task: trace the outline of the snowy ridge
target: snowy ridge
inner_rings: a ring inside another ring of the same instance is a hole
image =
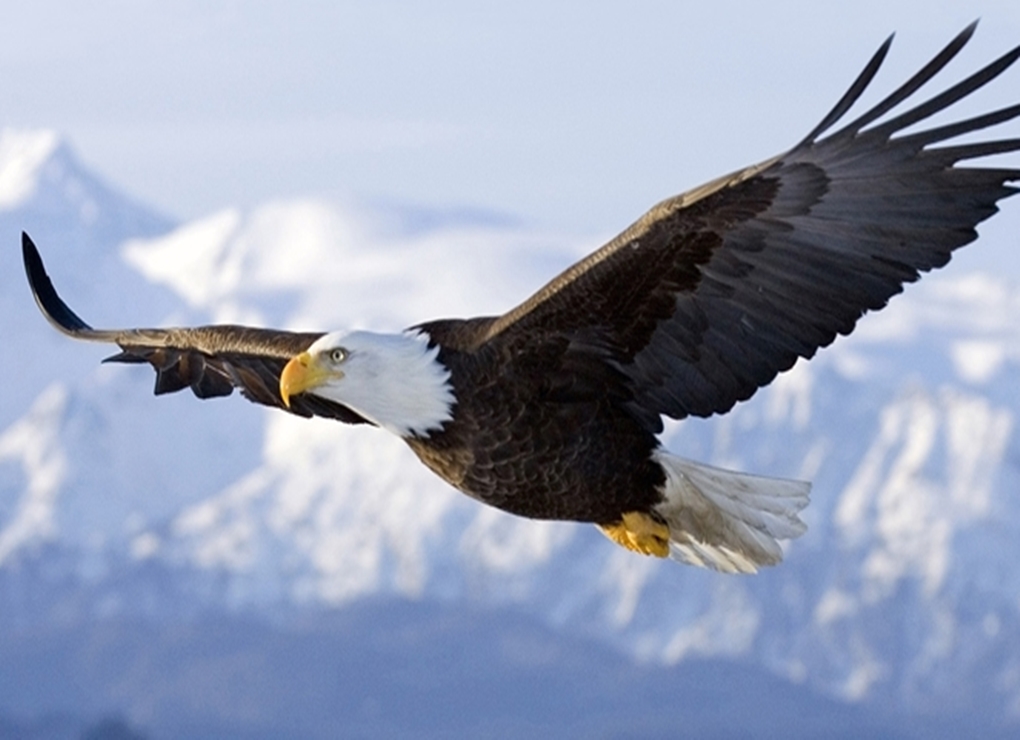
[[[6,129],[0,132],[0,209],[9,210],[22,205],[37,192],[46,164],[52,157],[60,142],[54,131],[27,131]]]
[[[0,534],[0,567],[21,547],[34,541],[46,541],[56,537],[54,521],[58,490],[65,484],[67,463],[59,436],[59,422],[65,413],[67,397],[65,389],[59,384],[54,384],[40,395],[27,415],[5,430],[0,437],[0,464],[6,463],[20,466],[25,481],[24,490],[16,508],[3,524]]]
[[[38,331],[46,326],[39,316],[25,282],[19,243],[20,231],[27,231],[46,249],[48,257],[60,266],[55,279],[89,304],[90,314],[98,320],[113,314],[113,306],[123,306],[125,298],[141,297],[161,315],[180,299],[153,287],[123,263],[117,251],[121,242],[132,236],[152,236],[170,229],[172,222],[120,195],[81,166],[70,147],[52,132],[0,129],[0,231],[4,236],[4,249],[0,250],[0,314],[3,318],[4,351],[0,355],[0,371],[6,379],[4,393],[0,395],[0,429],[28,411],[34,397],[53,381],[77,379],[81,368],[70,363],[57,337]]]
[[[889,308],[864,320],[854,335],[802,363],[726,417],[670,424],[663,441],[671,452],[733,470],[814,481],[811,505],[801,513],[809,532],[787,546],[784,564],[749,578],[707,573],[622,552],[589,526],[521,521],[474,503],[434,478],[399,441],[377,430],[302,420],[256,407],[236,397],[200,403],[186,394],[153,399],[148,369],[99,366],[100,350],[55,337],[36,315],[17,264],[5,264],[2,332],[17,354],[4,355],[16,392],[6,398],[0,416],[0,579],[18,579],[19,566],[42,558],[64,558],[85,588],[104,594],[91,607],[98,613],[143,609],[110,585],[171,573],[166,600],[147,602],[144,609],[171,609],[190,598],[196,603],[238,610],[271,610],[286,617],[317,606],[341,606],[373,595],[510,605],[539,616],[550,625],[606,641],[646,661],[675,662],[691,656],[725,656],[757,664],[848,699],[896,702],[923,711],[982,696],[1003,718],[1020,717],[1020,287],[993,275],[958,273],[951,268],[908,288]],[[378,225],[393,216],[355,203],[273,202],[250,212],[228,211],[173,229],[99,187],[88,192],[99,212],[119,217],[85,223],[78,209],[38,241],[61,293],[82,316],[97,325],[243,321],[301,329],[394,329],[437,317],[505,311],[596,244],[599,239],[568,240],[493,223],[450,224],[412,233],[387,231]],[[19,223],[58,196],[59,187],[36,179],[37,189],[1,216]],[[16,372],[7,358],[32,355],[40,360]],[[59,230],[88,251],[68,255]],[[0,184],[22,176],[0,170]]]

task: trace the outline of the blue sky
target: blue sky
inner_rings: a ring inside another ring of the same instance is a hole
[[[272,198],[305,195],[345,195],[426,206],[470,206],[506,212],[540,228],[609,237],[663,197],[778,152],[807,132],[840,95],[881,41],[894,30],[898,36],[877,89],[884,92],[914,71],[969,21],[982,17],[978,34],[950,72],[955,79],[1020,42],[1020,4],[1016,0],[824,3],[811,0],[768,2],[470,2],[174,2],[99,0],[87,4],[42,0],[6,8],[0,32],[0,124],[58,129],[87,163],[128,192],[179,218],[196,218],[228,205],[249,206]],[[1017,101],[1020,70],[1014,70],[979,103],[985,108]]]

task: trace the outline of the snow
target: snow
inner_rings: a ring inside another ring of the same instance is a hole
[[[0,209],[13,209],[27,201],[37,190],[40,172],[43,166],[52,156],[60,140],[55,131],[27,131],[6,129],[0,132]]]
[[[874,544],[862,570],[870,584],[865,596],[872,601],[888,596],[897,582],[909,572],[917,574],[929,596],[941,589],[952,554],[952,532],[963,524],[986,518],[991,507],[993,472],[1003,464],[1003,456],[1012,428],[1012,412],[993,407],[984,399],[948,389],[934,397],[918,389],[889,406],[882,412],[879,431],[841,496],[835,519],[847,542],[859,543],[873,537]]]
[[[28,558],[63,558],[95,599],[80,608],[131,608],[131,599],[110,597],[123,584],[164,566],[171,598],[144,608],[171,610],[181,603],[295,617],[312,608],[339,608],[382,595],[508,607],[536,616],[555,629],[596,639],[643,660],[670,663],[704,655],[747,661],[850,700],[891,699],[928,710],[973,685],[995,698],[1004,718],[1020,704],[1020,518],[1017,417],[1020,408],[1020,288],[1000,276],[946,271],[926,278],[810,362],[801,362],[753,399],[720,419],[670,424],[662,438],[669,450],[707,463],[760,474],[815,480],[806,535],[788,546],[783,565],[750,578],[719,576],[622,552],[590,526],[516,519],[465,498],[428,472],[402,442],[379,430],[290,417],[232,398],[201,403],[186,393],[153,399],[148,368],[96,366],[104,351],[65,341],[39,320],[16,264],[4,265],[0,332],[11,349],[0,358],[12,389],[0,401],[0,578],[20,578],[12,564]],[[67,146],[45,134],[0,151],[0,183],[11,194],[2,217],[15,224],[64,203],[40,246],[58,288],[78,312],[122,325],[246,321],[303,329],[363,328],[391,331],[435,317],[494,313],[516,304],[601,240],[536,232],[501,220],[457,219],[402,230],[389,224],[417,222],[401,211],[352,201],[280,200],[250,209],[226,209],[180,226],[161,221],[105,187],[77,165]],[[96,205],[95,219],[84,219],[79,205],[86,200]],[[75,199],[63,201],[68,182],[77,183]],[[40,172],[56,170],[65,179],[40,179]]]
[[[229,240],[238,227],[242,215],[235,210],[227,210],[184,226],[163,237],[142,242],[134,240],[126,243],[122,251],[125,261],[152,283],[165,283],[194,308],[214,311],[222,297],[237,292],[241,279],[241,267],[228,253]]]
[[[953,343],[951,347],[952,359],[958,376],[966,382],[977,385],[986,383],[1000,371],[1007,360],[1007,350],[1002,342],[977,339],[975,340],[961,340]]]
[[[23,492],[7,522],[0,523],[0,567],[23,547],[54,539],[58,536],[56,521],[56,510],[61,489],[67,477],[67,460],[61,445],[59,431],[67,403],[67,391],[61,384],[53,384],[39,396],[26,416],[0,434],[0,465],[19,464],[25,481]]]
[[[666,662],[675,663],[692,656],[733,657],[744,656],[749,651],[761,628],[761,612],[739,579],[716,583],[711,607],[690,623],[677,629],[665,645],[660,658]]]

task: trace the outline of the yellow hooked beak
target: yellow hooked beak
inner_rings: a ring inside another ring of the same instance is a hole
[[[280,395],[286,407],[290,408],[290,397],[319,387],[328,380],[336,378],[338,373],[325,367],[318,359],[307,352],[303,352],[291,359],[284,368],[280,377]]]

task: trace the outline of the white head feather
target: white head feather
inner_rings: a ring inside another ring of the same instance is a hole
[[[456,400],[450,383],[450,371],[437,359],[438,347],[428,347],[428,336],[421,333],[381,334],[363,331],[335,332],[324,335],[309,347],[308,353],[322,362],[335,364],[335,376],[308,392],[345,405],[370,421],[402,437],[417,435],[426,436],[452,418],[452,410]],[[335,349],[343,350],[333,357]]]

